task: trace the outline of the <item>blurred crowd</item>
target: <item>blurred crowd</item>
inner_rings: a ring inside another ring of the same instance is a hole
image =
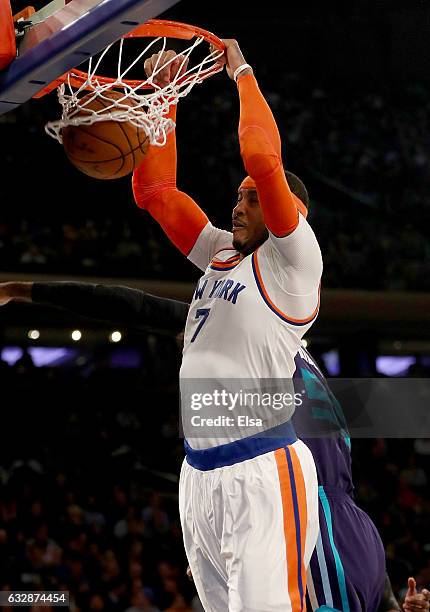
[[[388,572],[392,582],[394,592],[403,596],[405,592],[405,578],[414,575],[422,589],[430,584],[430,505],[429,484],[430,464],[430,439],[407,440],[397,439],[353,440],[353,451],[354,479],[358,503],[369,513],[377,526],[385,546]]]
[[[35,367],[27,352],[12,366],[0,363],[5,395],[14,399],[15,410],[4,411],[2,422],[2,459],[0,472],[0,589],[47,590],[65,590],[70,592],[74,611],[139,612],[201,612],[193,585],[187,578],[177,506],[177,481],[183,454],[182,440],[178,437],[178,402],[174,361],[178,359],[178,348],[168,339],[155,340],[160,363],[170,354],[172,365],[163,379],[145,367],[138,369],[112,368],[108,350],[86,361],[81,357],[67,367]],[[430,444],[428,440],[358,440],[352,443],[357,500],[373,517],[386,546],[387,566],[396,594],[402,597],[408,576],[415,575],[419,586],[430,586],[430,501],[428,475],[430,471]],[[143,364],[153,361],[148,354],[142,354]]]
[[[0,224],[0,258],[3,270],[73,274],[84,275],[158,277],[165,275],[168,256],[163,250],[163,243],[155,239],[152,225],[141,222],[133,226],[127,218],[121,221],[110,219],[97,220],[89,218],[80,221],[64,223],[54,221],[48,226],[43,220],[7,222]]]
[[[307,86],[294,74],[286,79],[285,90],[297,92],[297,98],[270,95],[272,108],[278,111],[287,141],[286,157],[297,169],[307,169],[311,178],[317,176],[323,183],[329,181],[334,190],[315,205],[314,225],[322,246],[325,260],[325,282],[327,286],[422,290],[429,290],[430,252],[430,234],[428,228],[430,217],[430,106],[428,88],[416,83],[407,87],[364,92],[359,88],[346,92],[339,87],[331,89]],[[368,274],[369,268],[375,272],[371,279]],[[321,187],[317,182],[316,191]]]
[[[277,119],[283,141],[286,166],[305,180],[311,197],[311,220],[322,246],[325,263],[324,286],[381,289],[430,290],[430,198],[430,99],[428,87],[416,83],[400,87],[342,89],[338,82],[318,85],[291,72],[276,80],[276,91],[270,74],[260,69],[259,79]],[[191,273],[148,215],[134,207],[129,179],[114,181],[96,181],[82,175],[69,164],[58,145],[43,133],[43,121],[59,112],[52,100],[47,108],[32,102],[31,112],[25,108],[3,116],[2,131],[14,135],[19,131],[22,138],[8,140],[5,173],[16,173],[17,160],[31,176],[44,176],[40,163],[50,162],[48,178],[20,186],[14,197],[20,206],[3,207],[0,216],[0,262],[3,270],[14,271],[171,278],[188,280]],[[243,175],[237,140],[238,103],[233,89],[212,81],[183,101],[178,116],[179,186],[194,195],[216,224],[229,228],[236,189]],[[43,192],[44,202],[34,206],[35,189]],[[19,144],[23,138],[27,143],[26,152]]]
[[[1,363],[2,379],[6,389],[21,407],[17,412],[4,415],[3,426],[10,434],[2,440],[2,460],[0,470],[0,590],[70,591],[73,612],[95,611],[148,612],[173,611],[192,612],[201,611],[193,586],[187,577],[177,505],[177,482],[183,447],[178,436],[178,407],[175,384],[165,379],[159,389],[146,390],[146,375],[135,369],[109,369],[109,354],[97,354],[86,365],[82,359],[71,368],[48,367],[36,368],[27,352],[12,366]],[[37,410],[31,399],[35,394],[39,398]]]

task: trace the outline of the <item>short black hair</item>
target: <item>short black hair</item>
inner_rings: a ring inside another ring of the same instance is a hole
[[[285,170],[285,175],[289,186],[292,193],[296,195],[306,207],[309,211],[309,196],[306,188],[304,184],[299,177],[289,171]]]

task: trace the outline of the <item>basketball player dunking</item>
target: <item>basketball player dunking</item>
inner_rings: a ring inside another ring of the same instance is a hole
[[[229,77],[237,81],[240,101],[239,138],[242,158],[249,175],[239,187],[237,204],[233,211],[233,233],[216,229],[194,201],[176,188],[176,147],[174,133],[163,148],[152,147],[143,163],[134,173],[133,184],[136,203],[158,221],[170,239],[204,274],[197,286],[186,324],[181,379],[268,379],[291,378],[295,369],[294,360],[302,338],[318,314],[322,258],[316,238],[306,219],[306,189],[297,177],[289,176],[290,186],[282,165],[280,137],[274,118],[236,41],[226,40],[225,61]],[[286,421],[269,437],[252,436],[230,440],[226,432],[226,444],[210,438],[196,444],[186,443],[187,456],[182,468],[180,484],[180,512],[186,551],[197,589],[205,610],[239,612],[299,611],[305,609],[306,571],[318,534],[318,496],[315,466],[310,451],[295,435],[292,427]],[[144,64],[149,77],[158,56],[154,56]],[[169,66],[159,79],[169,80],[171,75]]]

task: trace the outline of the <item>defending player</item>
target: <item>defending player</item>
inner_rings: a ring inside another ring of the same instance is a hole
[[[294,422],[297,433],[305,442],[312,452],[318,472],[320,529],[316,547],[308,569],[307,610],[318,610],[352,612],[377,611],[385,590],[386,569],[384,548],[376,528],[368,515],[358,507],[354,501],[350,450],[351,446],[345,419],[340,405],[319,368],[307,350],[301,347],[296,357],[295,385],[297,389],[305,387],[304,405],[296,410]]]
[[[181,374],[181,392],[189,380],[198,379],[223,381],[245,379],[261,384],[262,380],[291,378],[295,368],[294,359],[304,333],[310,328],[318,313],[322,260],[317,240],[307,221],[305,204],[290,190],[281,161],[281,142],[274,118],[236,41],[226,39],[226,66],[230,78],[237,80],[240,102],[239,138],[242,158],[249,175],[240,186],[237,204],[233,212],[233,233],[216,229],[193,200],[176,188],[176,148],[173,134],[164,148],[153,147],[132,179],[136,202],[156,219],[172,241],[204,274],[197,286],[187,319]],[[203,606],[209,611],[297,611],[305,609],[306,569],[316,541],[318,523],[316,474],[311,452],[295,435],[289,423],[293,408],[281,424],[273,428],[274,414],[261,414],[262,428],[255,433],[270,430],[270,436],[252,436],[250,431],[232,431],[226,426],[220,433],[188,439],[180,483],[180,511],[186,552]],[[149,76],[159,56],[155,56],[144,64]],[[167,67],[161,78],[171,78]]]

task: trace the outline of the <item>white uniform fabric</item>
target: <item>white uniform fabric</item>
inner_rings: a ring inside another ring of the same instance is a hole
[[[226,428],[215,436],[206,432],[206,437],[188,439],[187,457],[182,468],[180,482],[180,512],[186,552],[200,598],[206,612],[299,612],[305,609],[306,570],[318,534],[318,501],[316,469],[309,449],[294,437],[289,440],[275,439],[269,448],[267,440],[254,442],[246,428],[232,433]],[[228,379],[262,381],[270,379],[291,379],[295,369],[294,360],[303,336],[312,324],[318,313],[322,257],[315,235],[304,217],[299,214],[299,225],[289,236],[280,239],[270,234],[267,241],[252,254],[242,259],[232,245],[232,234],[215,228],[209,222],[201,233],[189,256],[190,260],[205,272],[196,289],[186,324],[181,372],[181,392],[192,379],[220,380],[224,385]],[[263,422],[262,430],[272,430],[273,422]]]
[[[314,234],[306,220],[300,215],[299,225],[293,233],[283,238],[270,237],[256,252],[240,260],[239,254],[232,246],[232,235],[207,224],[190,253],[189,259],[205,272],[199,281],[190,307],[185,330],[183,357],[180,376],[184,378],[266,378],[291,377],[294,371],[294,358],[302,338],[317,316],[322,262],[321,253]],[[198,309],[209,309],[209,315],[196,336],[196,332],[203,319],[196,314]]]
[[[306,445],[299,440],[286,449],[296,453],[300,466],[296,473],[301,470],[306,491],[305,508],[294,514],[293,504],[283,498],[288,487],[282,479],[275,455],[278,451],[267,453],[246,461],[208,471],[197,470],[184,461],[181,472],[179,498],[180,514],[186,552],[199,597],[206,612],[297,612],[305,609],[304,597],[305,585],[300,590],[298,558],[303,556],[304,568],[308,566],[318,536],[318,509],[317,476],[312,456]],[[302,520],[301,529],[306,532],[304,551],[295,549],[297,517]]]
[[[241,379],[255,383],[263,379],[291,379],[295,368],[294,359],[303,338],[318,314],[320,281],[322,270],[321,252],[313,231],[303,216],[299,214],[299,225],[289,236],[278,238],[270,235],[268,240],[252,254],[242,259],[232,245],[232,234],[214,227],[209,222],[201,233],[189,256],[190,260],[205,272],[199,281],[190,307],[185,330],[183,357],[180,373],[181,387],[186,380],[199,378],[216,380]],[[235,440],[238,436],[235,428],[225,427],[221,434],[213,438],[195,438],[188,440],[192,448],[207,448]],[[267,411],[251,415],[264,421],[262,430],[278,425],[273,419],[269,423]],[[257,432],[243,429],[244,436]],[[276,418],[272,411],[270,418]]]

